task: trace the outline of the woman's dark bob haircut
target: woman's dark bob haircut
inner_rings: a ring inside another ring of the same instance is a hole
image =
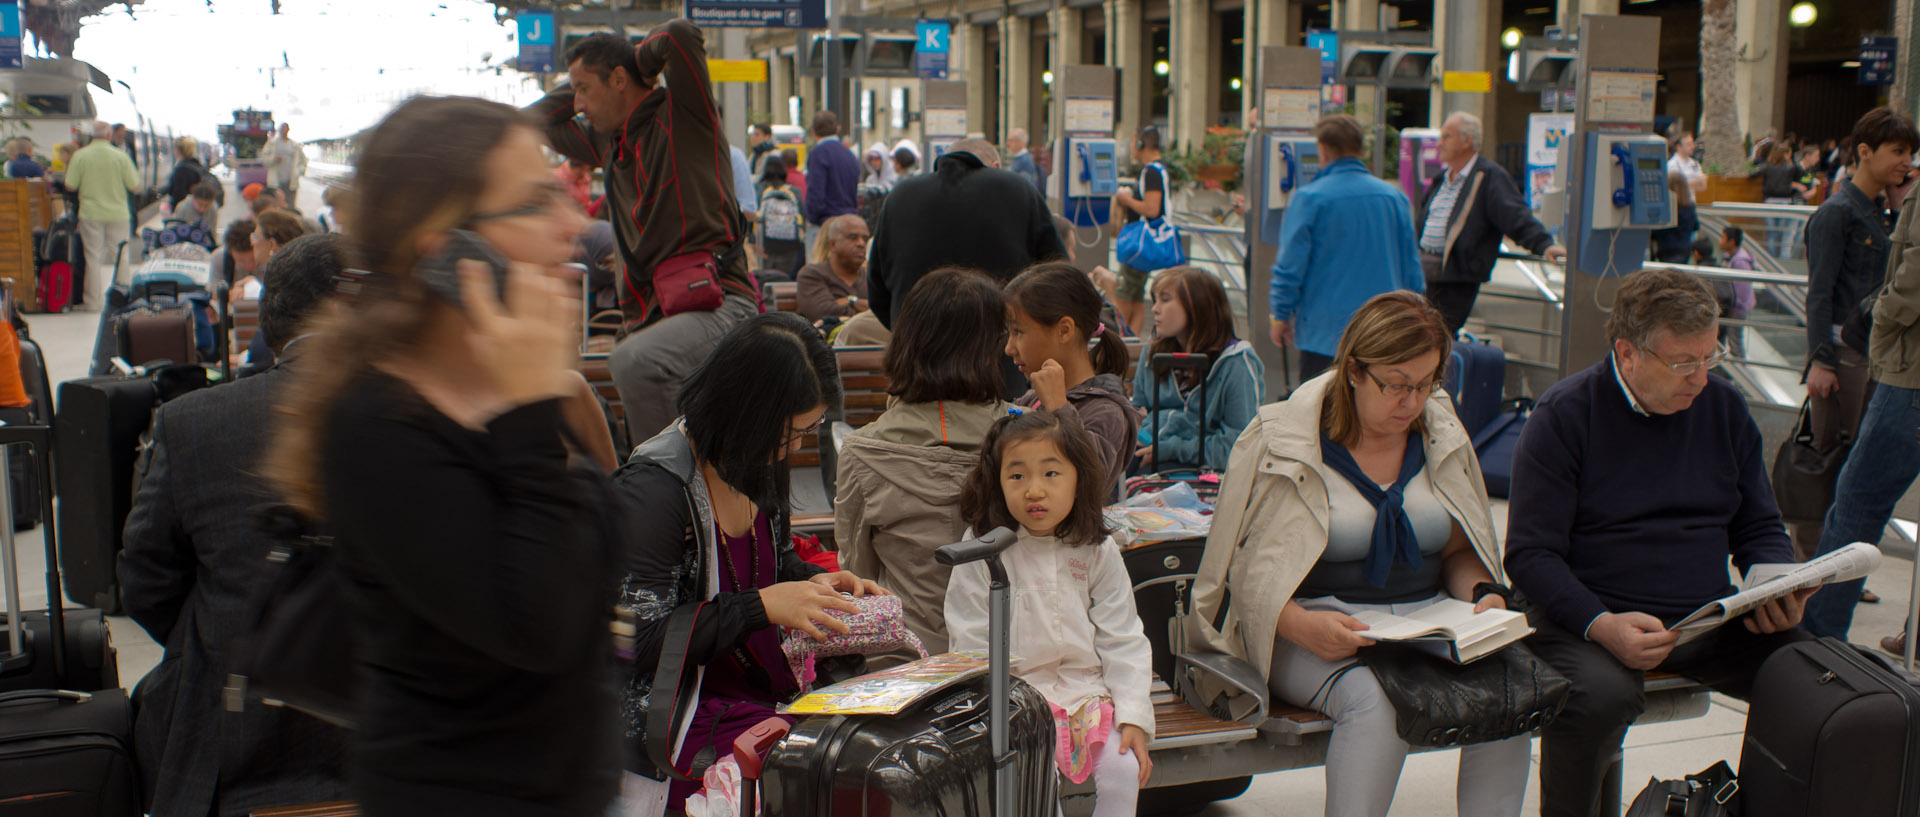
[[[768,313],[757,316],[731,330],[685,382],[676,402],[685,422],[686,433],[697,457],[715,469],[720,478],[771,515],[784,514],[789,494],[789,469],[785,455],[794,418],[824,405],[830,410],[840,405],[842,394],[836,357],[820,333],[799,316],[788,313]]]
[[[999,285],[982,271],[949,266],[933,272],[914,285],[899,316],[893,321],[896,329],[884,356],[884,368],[890,381],[888,393],[906,404],[942,401],[990,403],[1002,397],[1003,383],[999,364],[1003,355],[1006,312]]]

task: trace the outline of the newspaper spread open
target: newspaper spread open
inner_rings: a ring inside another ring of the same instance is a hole
[[[1743,615],[1755,608],[1799,590],[1865,577],[1880,565],[1881,553],[1875,545],[1856,542],[1805,563],[1795,564],[1762,564],[1750,566],[1740,591],[1707,604],[1670,628],[1679,634],[1678,642],[1683,644]]]

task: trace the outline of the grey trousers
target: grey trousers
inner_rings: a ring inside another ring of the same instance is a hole
[[[1269,685],[1274,697],[1293,705],[1316,709],[1335,720],[1324,770],[1327,796],[1324,814],[1328,817],[1384,817],[1388,813],[1409,746],[1397,735],[1395,710],[1368,667],[1358,666],[1324,689],[1326,680],[1354,658],[1331,663],[1283,638],[1276,638]],[[1456,794],[1458,814],[1479,817],[1519,817],[1530,768],[1530,736],[1524,735],[1505,740],[1472,745],[1460,749]],[[1350,614],[1369,609],[1406,614],[1432,604],[1431,600],[1391,605],[1353,605],[1330,598],[1296,600],[1309,611],[1333,609]]]
[[[609,369],[624,406],[630,439],[637,445],[664,430],[678,415],[676,401],[682,383],[700,365],[727,332],[758,314],[756,302],[744,296],[728,295],[719,308],[710,312],[687,312],[662,319],[620,341],[609,357]]]

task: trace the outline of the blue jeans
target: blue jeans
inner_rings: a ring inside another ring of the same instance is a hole
[[[1856,541],[1878,544],[1899,500],[1920,473],[1920,440],[1916,440],[1916,429],[1920,429],[1920,390],[1896,387],[1880,383],[1870,399],[1856,441],[1838,478],[1834,502],[1827,514],[1817,553],[1823,555]],[[1864,583],[1863,579],[1825,586],[1809,600],[1801,627],[1816,636],[1845,639]]]

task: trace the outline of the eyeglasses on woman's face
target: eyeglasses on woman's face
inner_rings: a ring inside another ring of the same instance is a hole
[[[1417,396],[1419,400],[1424,401],[1440,386],[1440,382],[1431,380],[1417,384],[1389,383],[1383,380],[1368,367],[1362,370],[1373,381],[1383,396],[1396,401],[1403,400],[1410,396]]]

